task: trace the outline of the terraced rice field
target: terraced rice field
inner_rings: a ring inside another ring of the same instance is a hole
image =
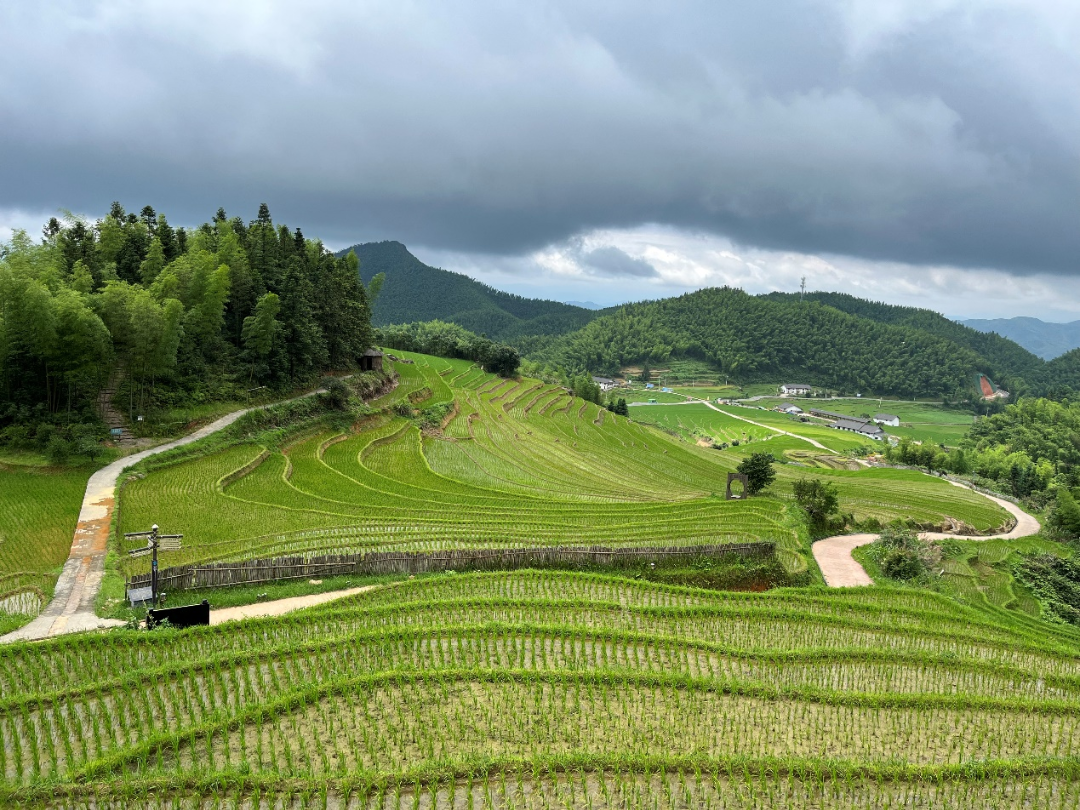
[[[635,420],[652,424],[675,431],[688,440],[693,441],[700,437],[710,438],[718,444],[759,440],[782,436],[763,427],[756,426],[716,411],[704,404],[688,404],[675,407],[657,404],[636,407],[630,416]]]
[[[0,614],[35,614],[52,593],[60,568],[68,556],[85,486],[90,473],[90,469],[72,469],[60,470],[0,464],[0,594]]]
[[[122,531],[136,531],[155,522],[185,535],[184,551],[171,554],[165,564],[246,559],[299,553],[568,545],[663,546],[774,541],[783,564],[794,574],[807,570],[806,532],[790,499],[790,481],[807,471],[782,466],[771,496],[730,503],[717,496],[741,455],[700,448],[577,399],[558,388],[533,380],[503,380],[462,362],[409,354],[412,364],[397,364],[400,386],[375,405],[412,402],[420,407],[453,400],[456,409],[441,430],[422,432],[413,421],[388,411],[348,433],[320,432],[302,436],[283,449],[244,444],[161,470],[126,485],[121,496]],[[917,473],[888,470],[849,472],[826,470],[841,484],[843,507],[859,516],[904,517],[940,524],[947,515],[985,530],[999,526],[1008,516],[986,499]],[[130,562],[129,573],[145,570],[146,560]]]
[[[1046,628],[1035,620],[992,617],[934,594],[889,589],[776,591],[759,595],[701,591],[563,571],[449,575],[405,582],[291,615],[182,632],[118,632],[0,648],[0,802],[86,807],[641,807],[1075,807],[1080,798],[1076,752],[1080,739],[1080,636],[1072,630]]]

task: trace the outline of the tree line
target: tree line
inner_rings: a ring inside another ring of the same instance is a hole
[[[518,351],[511,346],[493,341],[484,336],[473,333],[454,323],[435,320],[429,322],[392,325],[376,330],[376,337],[379,344],[385,347],[444,357],[469,360],[480,364],[484,370],[505,377],[516,375],[520,362]]]
[[[351,369],[372,341],[368,294],[360,280],[357,256],[334,257],[320,242],[273,220],[265,203],[249,223],[219,208],[211,221],[191,230],[172,227],[165,216],[147,205],[136,215],[115,202],[106,216],[94,222],[70,215],[48,221],[39,240],[20,230],[0,250],[0,426],[2,430],[39,424],[95,421],[94,398],[110,378],[119,383],[140,411],[246,397],[250,390],[264,387],[284,391],[312,382],[328,370]]]

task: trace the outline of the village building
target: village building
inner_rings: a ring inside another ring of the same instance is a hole
[[[819,418],[836,420],[843,419],[851,419],[856,418],[846,415],[837,413],[816,408],[812,408],[809,412],[811,415]]]
[[[592,381],[600,387],[601,391],[609,391],[618,386],[616,381],[610,378],[596,376],[592,376]]]
[[[804,395],[809,395],[812,391],[812,386],[799,384],[784,384],[780,386],[780,391],[782,394],[799,396]]]
[[[900,424],[900,419],[898,415],[883,413],[878,413],[873,418],[873,422],[880,425],[885,425],[894,427],[898,427]]]
[[[360,371],[380,371],[383,367],[383,353],[377,349],[373,348],[369,348],[360,358]]]
[[[776,406],[776,410],[780,411],[780,412],[792,415],[799,415],[804,413],[803,409],[800,408],[792,403],[782,402]]]
[[[871,439],[882,440],[886,439],[886,434],[880,426],[872,422],[860,419],[846,417],[838,420],[830,426],[836,429],[856,433]]]

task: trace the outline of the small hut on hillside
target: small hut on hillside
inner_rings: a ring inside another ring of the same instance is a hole
[[[383,366],[383,353],[375,348],[370,348],[360,357],[360,371],[373,371],[382,370]]]

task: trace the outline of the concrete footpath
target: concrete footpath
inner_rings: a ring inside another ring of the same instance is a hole
[[[127,469],[148,457],[195,442],[232,424],[250,409],[245,409],[227,415],[184,437],[119,459],[95,472],[88,481],[69,556],[56,585],[53,598],[38,617],[22,628],[0,637],[0,644],[23,640],[38,640],[70,633],[99,629],[124,624],[119,620],[99,618],[94,611],[103,576],[107,545],[115,504],[116,486],[121,474]]]

